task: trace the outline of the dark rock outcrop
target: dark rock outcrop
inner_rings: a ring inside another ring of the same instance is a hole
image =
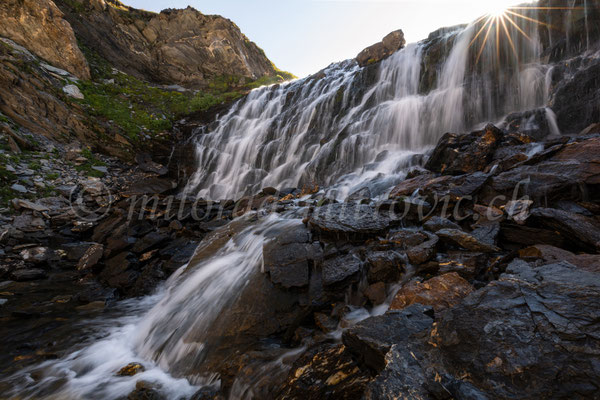
[[[382,41],[366,48],[359,53],[356,59],[360,66],[365,66],[376,63],[390,56],[395,52],[403,48],[406,43],[402,29],[390,33],[383,38]]]
[[[392,311],[380,316],[368,318],[344,332],[342,337],[344,345],[359,358],[360,362],[380,373],[386,366],[385,357],[393,344],[404,341],[411,335],[427,329],[432,325],[433,319],[425,314],[429,308],[420,305],[414,305],[401,311]]]

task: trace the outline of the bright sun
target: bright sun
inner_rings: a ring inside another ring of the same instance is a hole
[[[507,7],[505,4],[501,4],[504,2],[496,2],[489,5],[489,7],[488,14],[493,17],[498,17],[502,16],[506,13],[507,9]]]

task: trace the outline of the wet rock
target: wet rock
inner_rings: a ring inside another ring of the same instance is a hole
[[[406,339],[411,335],[428,329],[433,322],[432,318],[424,313],[431,308],[416,304],[401,311],[391,311],[383,315],[368,318],[360,322],[355,326],[344,331],[342,338],[344,345],[358,358],[361,363],[378,372],[382,371],[386,367],[385,356],[393,345]]]
[[[505,275],[464,299],[460,304],[441,313],[430,339],[443,354],[444,363],[456,377],[468,372],[470,382],[493,398],[511,398],[525,394],[531,398],[552,398],[571,397],[575,392],[583,398],[594,397],[598,390],[599,372],[595,367],[600,340],[597,334],[598,297],[600,293],[600,281],[598,274],[582,270],[567,263],[550,264],[535,268],[520,260],[516,260],[508,267]]]
[[[396,247],[402,250],[407,250],[413,247],[418,246],[422,244],[429,239],[429,235],[425,232],[409,229],[403,229],[398,231],[390,232],[387,237],[387,241],[392,244]]]
[[[471,200],[490,178],[487,174],[480,172],[459,176],[450,176],[446,175],[436,177],[430,174],[426,175],[422,175],[407,181],[401,183],[393,189],[390,195],[391,199],[417,194],[433,204],[443,203],[444,198],[454,202],[464,198]]]
[[[147,234],[139,240],[137,240],[132,250],[136,253],[140,254],[145,252],[157,246],[169,238],[169,236],[161,232],[154,231]]]
[[[347,197],[345,201],[347,202],[360,203],[368,204],[369,203],[372,196],[370,189],[366,187],[352,193]]]
[[[220,394],[219,395],[219,391],[213,388],[208,387],[204,387],[197,391],[190,399],[191,400],[225,400],[225,397]]]
[[[103,311],[106,306],[106,302],[101,300],[96,300],[98,301],[92,301],[84,305],[82,305],[75,308],[79,311]]]
[[[445,242],[452,245],[457,245],[468,250],[479,252],[495,252],[499,251],[499,248],[491,244],[487,243],[481,241],[473,235],[465,232],[454,229],[441,229],[436,234]]]
[[[324,344],[312,348],[303,353],[294,363],[286,381],[282,392],[278,398],[298,399],[303,398],[312,399],[331,398],[349,400],[360,398],[370,378],[368,373],[359,368],[352,356],[343,345],[334,345]]]
[[[425,166],[430,171],[452,175],[458,174],[471,173],[478,171],[483,171],[487,165],[491,162],[495,151],[504,135],[501,130],[490,124],[484,130],[471,133],[467,135],[459,135],[451,133],[447,133],[441,138]]]
[[[545,227],[551,230],[557,231],[574,249],[591,250],[596,252],[600,251],[600,224],[594,219],[560,210],[547,208],[537,208],[532,211],[530,216],[527,221],[528,225]]]
[[[104,252],[104,246],[101,244],[94,243],[96,244],[91,244],[85,252],[81,257],[77,265],[77,269],[81,271],[84,270],[89,270],[96,266],[102,257]]]
[[[520,187],[520,192],[534,199],[542,197],[560,199],[577,199],[588,194],[580,188],[600,184],[600,165],[595,159],[600,149],[600,138],[592,138],[564,146],[557,146],[559,151],[553,156],[547,160],[529,165],[522,165],[502,173],[494,177],[491,182],[491,186],[496,192],[511,196],[516,187]]]
[[[500,224],[501,223],[497,222],[484,221],[473,226],[473,230],[470,234],[480,242],[492,246],[496,246],[500,229]]]
[[[134,254],[125,251],[113,257],[105,262],[105,268],[101,271],[100,276],[109,286],[125,292],[133,286],[140,272],[133,270],[134,262],[136,259]]]
[[[566,250],[551,246],[541,244],[519,250],[519,257],[528,261],[541,260],[546,264],[559,263],[557,262],[565,261],[576,266],[581,269],[592,272],[600,273],[600,255],[594,254],[574,254]]]
[[[359,53],[356,58],[358,64],[362,67],[376,63],[388,57],[397,51],[403,48],[406,42],[402,30],[398,30],[393,32],[392,32],[383,38],[382,41],[366,48]]]
[[[127,396],[127,400],[167,400],[167,397],[161,394],[159,390],[160,386],[154,383],[143,381],[138,381],[136,384],[136,389]]]
[[[445,229],[452,229],[461,230],[461,227],[455,223],[445,218],[437,216],[433,216],[433,217],[426,221],[423,225],[424,229],[434,233],[440,230]]]
[[[350,203],[337,203],[317,208],[308,221],[309,226],[322,235],[335,237],[340,236],[344,236],[352,238],[363,238],[366,236],[381,233],[387,230],[391,224],[389,217],[378,213],[375,209],[367,205],[361,205]]]
[[[329,333],[335,331],[338,325],[337,321],[329,315],[322,313],[315,313],[314,315],[315,323],[319,329],[325,333]]]
[[[422,264],[431,260],[435,256],[436,252],[436,248],[439,238],[432,234],[426,232],[422,232],[427,236],[427,240],[419,245],[413,246],[407,249],[406,253],[409,260],[411,264],[415,265]]]
[[[404,269],[404,262],[401,255],[399,253],[392,251],[375,251],[367,254],[367,261],[370,266],[367,275],[368,281],[372,283],[379,282],[383,282],[392,283],[398,281],[402,272]]]
[[[364,294],[369,300],[373,305],[379,305],[385,302],[387,296],[385,283],[381,282],[377,282],[370,285],[364,290]]]
[[[303,287],[308,285],[309,281],[309,272],[311,267],[314,263],[322,258],[322,251],[319,243],[312,243],[310,232],[304,225],[300,224],[283,231],[277,232],[277,236],[263,245],[263,259],[265,272],[269,272],[272,282],[279,284],[285,287]]]
[[[11,277],[16,281],[22,282],[23,281],[27,281],[38,280],[47,278],[47,274],[44,270],[40,269],[17,269],[11,273]]]
[[[145,371],[145,367],[141,364],[136,362],[132,362],[122,368],[118,371],[116,375],[119,376],[133,376],[141,372]]]
[[[481,270],[487,267],[488,263],[489,254],[485,253],[480,253],[457,251],[453,251],[442,257],[438,265],[437,272],[440,274],[446,274],[452,272],[456,273],[466,280],[471,281],[481,272]]]
[[[343,282],[356,275],[361,269],[362,261],[352,254],[325,260],[322,265],[322,281],[323,285],[328,286]]]
[[[454,306],[473,291],[473,287],[456,273],[454,272],[438,276],[423,282],[412,281],[401,288],[394,298],[390,307],[393,310],[401,310],[415,303],[433,307],[436,312]]]

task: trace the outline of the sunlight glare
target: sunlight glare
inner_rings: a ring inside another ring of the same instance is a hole
[[[500,17],[504,15],[506,13],[508,8],[506,4],[503,4],[502,0],[497,2],[491,2],[489,6],[488,14],[493,17]]]

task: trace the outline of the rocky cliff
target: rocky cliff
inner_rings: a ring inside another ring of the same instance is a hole
[[[133,159],[137,151],[148,151],[174,141],[170,132],[174,122],[191,113],[205,111],[237,99],[255,87],[292,78],[291,74],[277,70],[261,49],[247,39],[231,21],[218,16],[206,16],[190,8],[183,10],[167,10],[159,14],[129,8],[117,1],[91,0],[23,0],[9,0],[0,4],[0,115],[3,131],[10,132],[20,148],[31,149],[35,147],[27,137],[37,135],[64,142],[75,139],[85,146],[124,159]]]
[[[177,84],[187,87],[205,87],[216,77],[229,76],[237,77],[242,85],[245,79],[254,80],[266,76],[277,76],[277,70],[259,47],[248,39],[233,22],[220,16],[205,15],[190,7],[183,10],[165,10],[158,14],[129,8],[117,1],[91,0],[56,0],[57,5],[64,11],[78,38],[88,47],[92,49],[112,64],[115,68],[142,79],[163,84]]]
[[[0,5],[0,18],[2,22],[0,26],[0,36],[6,37],[27,48],[37,56],[56,66],[66,70],[83,79],[90,79],[90,71],[86,60],[78,46],[74,34],[69,23],[65,20],[62,11],[50,0],[5,0]]]

